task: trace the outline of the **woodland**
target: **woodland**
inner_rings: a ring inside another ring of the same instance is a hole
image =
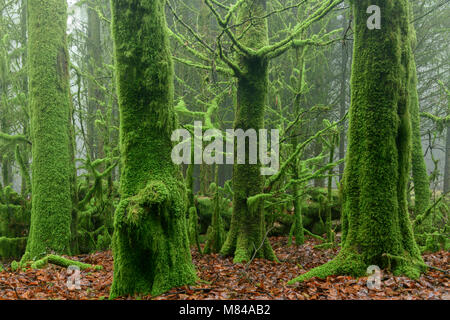
[[[0,0],[0,300],[91,300],[116,299],[162,300],[363,300],[368,299],[449,300],[450,215],[450,0]]]

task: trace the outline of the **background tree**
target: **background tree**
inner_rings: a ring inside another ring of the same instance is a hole
[[[240,1],[229,7],[224,19],[219,12],[223,7],[214,8],[217,3],[206,0],[206,3],[216,18],[217,22],[238,52],[236,62],[225,55],[223,49],[220,36],[217,43],[220,57],[232,71],[237,80],[237,102],[234,127],[246,130],[251,128],[257,131],[264,126],[264,112],[267,102],[269,61],[281,55],[293,47],[301,47],[307,44],[316,45],[324,45],[327,34],[318,40],[308,39],[297,39],[301,32],[313,23],[323,17],[341,1],[325,1],[319,4],[317,10],[307,19],[297,24],[289,36],[270,45],[268,37],[267,12],[267,4],[265,0],[255,1]],[[235,164],[233,170],[233,213],[229,232],[225,243],[221,251],[222,255],[234,255],[235,262],[249,261],[253,255],[271,260],[276,258],[266,237],[265,224],[263,212],[263,205],[258,198],[252,198],[256,201],[249,206],[248,199],[262,193],[263,180],[260,173],[260,164],[254,165],[249,164],[249,152],[247,147],[246,154],[246,164]],[[236,33],[231,32],[230,23],[236,11]]]

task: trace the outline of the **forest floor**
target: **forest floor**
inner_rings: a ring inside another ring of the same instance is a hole
[[[381,290],[370,290],[367,286],[367,276],[358,279],[344,276],[331,276],[326,279],[312,279],[306,282],[294,285],[287,285],[286,282],[312,268],[327,262],[337,254],[338,249],[317,249],[313,247],[318,243],[313,239],[308,239],[304,245],[287,247],[287,237],[272,237],[271,241],[280,263],[256,259],[250,265],[240,264],[233,264],[231,258],[222,258],[217,255],[201,255],[193,248],[192,255],[200,280],[197,285],[174,289],[160,296],[154,297],[148,296],[128,297],[128,299],[180,300],[225,299],[284,299],[306,300],[321,299],[337,300],[346,299],[450,299],[449,252],[444,251],[424,255],[425,262],[429,265],[446,271],[445,273],[432,268],[417,281],[383,272]],[[113,260],[110,251],[72,257],[72,259],[103,266],[103,270],[89,270],[81,271],[81,289],[69,290],[67,286],[68,275],[66,269],[52,265],[40,270],[25,269],[12,272],[8,265],[0,274],[0,299],[107,299],[113,276]]]

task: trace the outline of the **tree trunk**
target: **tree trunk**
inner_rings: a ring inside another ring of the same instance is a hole
[[[87,124],[87,131],[88,143],[90,150],[90,155],[91,159],[100,158],[104,158],[103,145],[104,143],[102,135],[96,128],[95,123],[97,111],[100,110],[104,115],[105,111],[105,108],[101,106],[101,102],[104,101],[102,93],[97,84],[94,80],[99,81],[98,76],[98,70],[102,65],[102,53],[101,30],[100,19],[97,12],[93,8],[88,8],[87,43],[87,62],[89,73],[93,79],[88,79],[88,101]],[[91,7],[95,7],[97,1],[89,0],[87,4]]]
[[[447,130],[446,139],[446,143],[445,162],[444,183],[444,193],[446,193],[450,192],[450,123],[447,127],[446,132]]]
[[[136,293],[156,295],[175,287],[193,283],[196,279],[195,269],[191,261],[185,214],[187,202],[185,185],[178,166],[174,165],[171,159],[172,142],[171,135],[176,126],[173,105],[173,64],[170,51],[164,8],[165,0],[144,1],[128,0],[112,0],[113,33],[117,73],[119,105],[121,118],[120,129],[120,136],[122,167],[120,186],[121,200],[115,212],[113,243],[114,267],[114,276],[110,298]]]
[[[272,260],[276,258],[266,235],[263,204],[259,203],[251,210],[247,204],[247,198],[263,192],[263,177],[260,172],[260,164],[249,165],[249,146],[246,142],[246,164],[237,164],[236,155],[233,170],[233,213],[229,233],[220,254],[227,256],[234,255],[234,262],[250,261],[255,252],[255,248],[259,249],[255,256]],[[238,78],[237,101],[234,128],[246,130],[253,129],[257,132],[264,127],[264,111],[267,99],[268,83],[268,61],[264,58],[242,56],[240,58],[240,66],[244,73]],[[242,23],[239,30],[243,33],[241,40],[247,47],[258,49],[268,44],[268,27],[265,19],[253,19],[251,25],[247,22],[249,17],[263,17],[266,12],[266,0],[246,0],[239,6],[237,24]]]
[[[340,118],[342,119],[345,115],[347,111],[347,89],[348,91],[347,82],[347,67],[348,59],[346,43],[344,41],[341,48],[341,65],[342,71],[340,85]],[[339,159],[345,159],[345,146],[346,134],[343,128],[340,133],[339,146]],[[344,170],[345,164],[341,163],[339,166],[339,181],[342,181]],[[343,27],[345,31],[347,23],[346,15],[344,13],[343,18]]]
[[[371,30],[367,28],[367,8],[374,3],[368,0],[353,0],[352,4],[355,21],[355,45],[352,75],[352,101],[350,111],[349,143],[343,190],[344,209],[342,220],[342,249],[335,259],[291,281],[296,282],[315,277],[323,278],[333,274],[349,274],[355,276],[365,275],[367,267],[374,265],[384,268],[390,267],[395,274],[404,274],[414,278],[419,277],[424,265],[414,237],[407,209],[406,193],[411,159],[411,126],[408,98],[410,57],[412,53],[410,39],[408,4],[407,0],[394,0],[376,1],[382,12],[382,29]]]
[[[300,245],[304,244],[304,233],[302,211],[303,196],[302,195],[304,184],[299,185],[295,183],[292,188],[292,191],[294,199],[293,203],[294,207],[294,222],[292,226],[292,233],[295,237],[295,241],[296,245]],[[298,92],[295,98],[294,107],[294,118],[300,113],[303,96],[302,91],[304,88],[305,60],[305,48],[296,48],[296,55],[297,65],[300,72],[297,85]],[[292,179],[299,179],[301,167],[300,160],[299,158],[294,161]],[[296,129],[293,133],[294,136],[291,140],[292,146],[292,150],[296,150],[299,143],[299,129]],[[304,38],[304,32],[300,37]],[[291,241],[290,237],[289,241]]]
[[[415,216],[422,215],[428,208],[430,204],[431,192],[430,193],[429,179],[422,147],[421,132],[420,127],[419,100],[417,90],[417,81],[416,66],[413,55],[411,58],[410,73],[410,84],[409,91],[412,132],[412,172],[414,188],[415,201],[414,199]],[[428,218],[424,225],[429,225],[431,221]]]
[[[67,4],[65,0],[28,0],[28,22],[29,30],[28,53],[28,66],[30,86],[30,90],[32,153],[32,210],[31,223],[26,252],[22,261],[39,258],[48,253],[65,254],[70,252],[70,233],[72,206],[70,181],[71,171],[69,144],[69,86],[68,55],[66,37],[67,15]]]
[[[222,199],[220,195],[220,191],[218,183],[218,165],[216,165],[215,172],[215,176],[213,204],[214,208],[211,220],[211,224],[208,228],[206,238],[207,240],[204,249],[204,254],[219,253],[222,247],[224,241],[225,235],[225,231],[221,215],[221,205]]]
[[[27,67],[27,4],[27,0],[21,0],[20,18],[21,16],[20,27],[21,34],[20,41],[21,47],[23,51],[21,58],[22,58],[22,68],[26,69]],[[28,110],[28,76],[25,71],[22,78],[22,91],[26,98],[24,104],[24,110]],[[29,160],[31,151],[31,147],[29,145],[25,145],[21,151],[22,157],[24,161],[24,165],[27,169],[26,175],[29,175],[28,168]],[[22,175],[21,180],[21,193],[24,198],[27,196],[27,192],[31,192],[31,185],[27,185],[27,176]],[[29,121],[28,116],[23,124],[23,130],[22,132],[25,137],[29,136]]]

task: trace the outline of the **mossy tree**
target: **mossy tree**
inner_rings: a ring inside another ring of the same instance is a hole
[[[444,184],[444,190],[443,188],[444,193],[446,193],[450,192],[450,121],[447,122],[446,131],[446,142],[445,153]],[[446,89],[447,96],[448,102],[448,109],[450,113],[450,90]]]
[[[121,200],[115,214],[113,242],[114,268],[114,276],[110,297],[139,293],[157,295],[173,287],[185,285],[195,282],[196,276],[189,249],[185,215],[187,202],[185,185],[179,168],[172,163],[171,156],[172,145],[171,135],[176,123],[173,107],[173,65],[169,46],[164,7],[165,1],[112,0],[111,2],[120,115],[120,137],[122,164],[121,182],[120,186]]]
[[[33,260],[41,257],[47,253],[54,253],[59,254],[70,253],[70,248],[72,209],[70,180],[71,176],[71,164],[68,120],[70,115],[68,57],[66,34],[67,24],[67,4],[65,0],[28,0],[28,69],[30,93],[32,153],[32,213],[30,230],[25,254],[22,260]]]
[[[224,52],[221,41],[221,35],[218,39],[218,49],[221,60],[232,70],[232,74],[237,78],[237,104],[235,114],[234,128],[246,130],[251,129],[258,130],[264,128],[264,118],[269,83],[268,74],[269,62],[292,48],[299,48],[308,45],[326,45],[329,33],[320,38],[308,39],[298,39],[300,34],[312,24],[323,17],[341,1],[323,1],[309,17],[295,26],[289,36],[282,40],[273,44],[269,43],[267,16],[269,12],[267,8],[268,4],[267,0],[242,0],[229,7],[225,7],[227,11],[223,19],[219,12],[225,8],[210,0],[204,0],[213,13],[220,27],[230,40],[237,51],[236,58],[232,58]],[[267,237],[263,211],[264,201],[257,200],[250,206],[248,202],[249,198],[257,196],[263,192],[264,179],[260,172],[261,164],[249,164],[248,148],[246,148],[246,164],[235,164],[233,170],[233,213],[229,233],[221,251],[223,256],[234,256],[234,262],[250,261],[252,257],[256,257],[277,260]],[[229,26],[235,18],[236,32]]]
[[[221,254],[226,256],[233,255],[236,262],[250,261],[255,249],[261,247],[261,243],[264,242],[263,248],[255,256],[272,260],[276,259],[265,233],[265,223],[262,205],[258,205],[253,211],[247,205],[247,198],[261,192],[264,182],[263,177],[260,173],[260,165],[249,164],[248,147],[246,153],[246,164],[235,164],[233,170],[233,214],[230,229],[225,243],[221,250]],[[267,102],[268,82],[268,68],[269,60],[264,56],[253,56],[245,54],[240,54],[239,61],[239,73],[237,83],[237,104],[235,114],[234,128],[246,130],[253,129],[257,131],[264,127],[264,110]],[[259,19],[253,22],[246,22],[252,16],[261,17],[266,13],[266,0],[243,1],[237,12],[237,23],[241,25],[238,32],[241,37],[240,42],[247,47],[256,50],[268,45],[268,25],[266,19]]]
[[[415,59],[413,55],[410,55],[409,76],[410,76],[409,87],[409,101],[412,129],[412,172],[414,188],[415,202],[414,200],[415,216],[423,215],[430,205],[431,194],[428,174],[422,147],[422,143],[420,125],[420,110],[418,93],[417,88],[417,75]],[[410,40],[412,48],[415,46],[416,39],[414,26],[410,24],[411,34]],[[425,227],[430,225],[431,221],[429,218],[425,223]],[[410,10],[412,11],[412,6],[410,6]]]
[[[223,219],[221,215],[221,206],[222,202],[221,191],[218,180],[218,166],[216,166],[215,171],[215,183],[212,183],[210,187],[214,193],[213,202],[213,211],[211,219],[211,224],[208,228],[206,236],[207,240],[205,244],[204,251],[205,254],[215,253],[219,253],[224,243],[226,233],[225,232]]]
[[[86,39],[87,54],[86,58],[88,67],[89,76],[87,86],[88,95],[87,118],[87,142],[89,149],[91,159],[102,158],[105,156],[104,147],[104,143],[102,135],[96,128],[96,118],[99,111],[103,115],[105,114],[105,110],[103,93],[99,86],[98,82],[101,75],[100,71],[102,66],[102,61],[103,51],[102,47],[101,26],[99,14],[96,10],[98,10],[98,1],[94,0],[89,0],[87,3],[87,13],[88,17],[87,22],[87,41]]]
[[[294,221],[291,232],[295,237],[295,241],[296,245],[302,245],[304,242],[303,219],[302,214],[302,203],[301,186],[297,184],[293,184],[292,188],[294,212]],[[300,114],[302,105],[304,101],[303,93],[306,85],[305,76],[306,59],[305,58],[308,47],[301,47],[296,49],[296,60],[299,73],[297,84],[297,93],[294,102],[294,114],[296,115]],[[292,168],[292,179],[299,179],[301,171],[300,157],[294,161]],[[293,137],[291,138],[292,148],[294,151],[300,143],[299,131],[298,127],[293,133]],[[305,38],[304,34],[301,34],[300,39],[304,39]]]
[[[353,11],[355,32],[354,39],[354,55],[351,84],[352,96],[350,115],[349,142],[343,186],[342,249],[335,259],[291,281],[293,283],[315,277],[324,277],[335,274],[364,275],[369,265],[377,265],[382,268],[390,267],[395,274],[403,274],[416,278],[425,267],[416,244],[408,214],[406,194],[411,158],[411,132],[410,109],[408,93],[410,77],[409,76],[412,52],[410,39],[411,35],[408,2],[404,0],[355,1],[351,3]],[[371,30],[367,27],[367,8],[371,5],[379,5],[382,15],[382,28]]]

